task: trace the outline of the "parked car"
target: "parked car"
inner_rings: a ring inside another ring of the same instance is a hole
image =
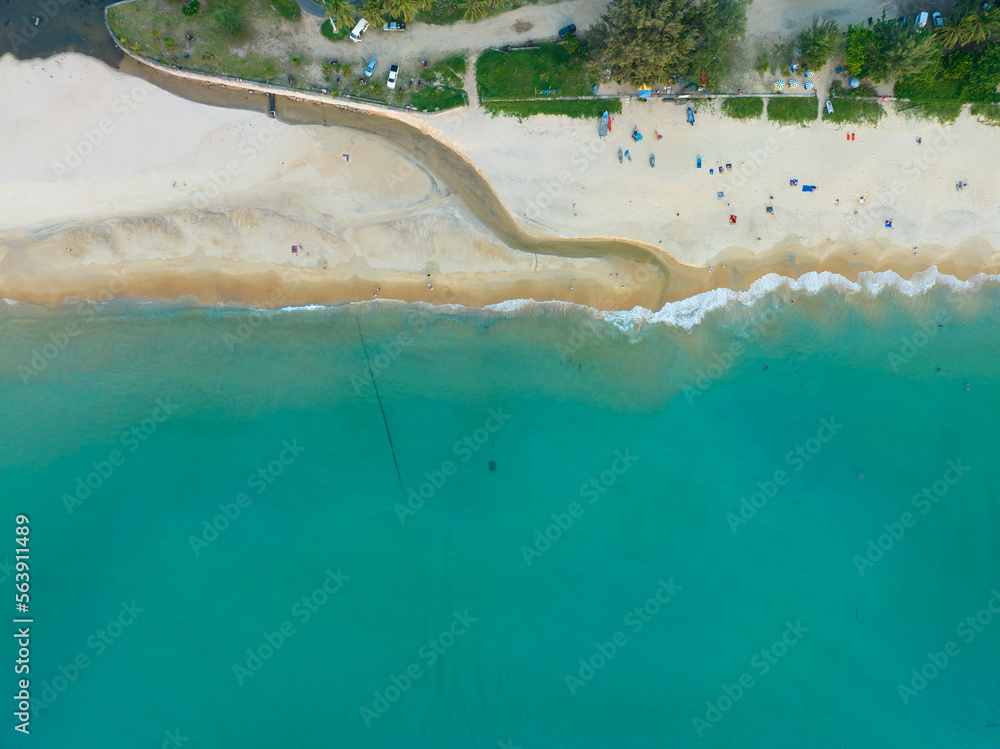
[[[576,28],[575,24],[571,24],[566,26],[559,30],[558,34],[560,39],[564,39],[567,35],[576,33]]]
[[[826,105],[826,109],[829,114],[833,114],[834,112],[834,108],[831,100],[826,100],[825,107]]]
[[[373,57],[370,61],[365,69],[365,76],[370,77],[373,73],[377,66],[377,61]]]
[[[933,24],[935,28],[938,28],[944,26],[944,21],[940,12],[934,12],[932,15]]]
[[[923,31],[926,27],[928,23],[930,17],[928,12],[921,12],[916,16],[915,23],[915,30],[919,32]]]
[[[909,16],[904,16],[900,19],[900,23],[902,27],[907,27],[909,24]]]
[[[360,42],[369,25],[367,21],[362,18],[357,23],[351,31],[350,36],[351,41],[356,42]]]
[[[387,83],[387,88],[394,89],[396,85],[398,74],[399,69],[398,65],[394,64],[390,66],[388,78]]]
[[[389,21],[383,25],[383,30],[388,31],[404,31],[406,27],[405,22],[399,21]]]

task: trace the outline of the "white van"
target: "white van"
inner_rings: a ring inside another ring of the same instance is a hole
[[[916,19],[915,26],[915,30],[919,32],[923,31],[927,26],[930,16],[929,12],[920,12]]]
[[[357,23],[351,32],[350,37],[353,42],[360,42],[369,25],[367,21],[362,18]]]

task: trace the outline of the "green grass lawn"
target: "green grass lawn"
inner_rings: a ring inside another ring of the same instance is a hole
[[[351,28],[342,28],[334,32],[332,20],[328,18],[321,25],[321,34],[327,39],[334,42],[342,40],[350,36]]]
[[[818,118],[818,103],[816,97],[773,97],[768,100],[767,109],[767,120],[783,125],[800,125],[804,126]]]
[[[308,50],[297,48],[289,29],[296,30],[296,24],[314,23],[314,19],[289,19],[290,9],[272,0],[213,0],[202,4],[199,12],[189,18],[182,15],[181,3],[170,0],[138,0],[108,10],[109,25],[124,46],[150,59],[182,69],[340,96],[365,99],[400,107],[409,105],[430,111],[463,105],[462,78],[465,71],[465,58],[460,56],[433,63],[430,70],[401,68],[397,90],[386,90],[387,68],[380,68],[367,84],[361,84],[364,62],[337,66],[327,58],[314,58]],[[428,76],[424,87],[408,86],[409,80],[423,74]],[[227,32],[234,15],[243,30],[238,36]],[[351,29],[342,29],[333,38],[345,38]],[[219,13],[227,8],[228,17],[220,19]],[[330,25],[324,23],[322,29],[330,30]]]
[[[620,113],[622,109],[621,101],[617,98],[607,100],[545,100],[492,102],[483,104],[484,110],[495,116],[501,115],[515,117],[521,119],[540,114],[559,115],[577,118],[600,117],[605,110],[614,115]]]
[[[301,16],[301,12],[299,7],[295,0],[270,0],[270,6],[278,15],[287,20],[298,20]]]
[[[514,50],[507,54],[491,50],[484,52],[477,61],[477,83],[480,99],[502,99],[548,96],[542,91],[549,90],[552,96],[567,96],[590,95],[595,81],[585,68],[586,51],[582,49],[576,50],[570,45],[549,42],[530,49]]]
[[[830,114],[824,107],[823,114],[823,120],[828,122],[857,124],[862,125],[876,125],[886,113],[881,104],[877,101],[862,100],[849,97],[839,97],[831,100],[834,107],[834,113]]]
[[[759,97],[738,97],[724,100],[721,107],[723,114],[734,119],[743,120],[760,119],[763,113],[763,99]]]
[[[466,104],[463,81],[466,70],[466,58],[462,55],[456,55],[436,62],[420,72],[420,77],[424,85],[414,89],[409,103],[420,111],[444,110]]]

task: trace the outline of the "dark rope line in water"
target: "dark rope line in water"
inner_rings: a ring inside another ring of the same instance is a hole
[[[460,697],[465,717],[470,733],[473,742],[473,746],[478,749],[478,743],[475,737],[464,700],[464,696],[460,694]]]
[[[371,366],[366,344],[360,325],[359,318],[355,316],[356,324],[362,344],[369,376],[373,386],[383,421],[401,492],[402,495],[404,492],[400,471],[385,413],[384,408],[374,376]]]

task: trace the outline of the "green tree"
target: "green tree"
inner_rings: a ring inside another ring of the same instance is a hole
[[[389,0],[388,5],[391,15],[408,23],[414,19],[419,9],[416,0]]]
[[[870,62],[878,53],[875,35],[872,29],[862,24],[848,26],[845,47],[845,64],[849,71],[856,77],[872,77],[869,70]]]
[[[798,42],[801,53],[801,61],[807,68],[817,69],[822,68],[838,48],[840,39],[840,30],[838,24],[833,20],[820,23],[818,19],[813,21],[812,26],[801,33]]]
[[[475,21],[487,16],[489,12],[490,6],[487,0],[464,0],[458,7],[463,10],[463,17],[468,20]]]
[[[324,4],[326,10],[325,14],[326,18],[330,19],[337,29],[352,28],[355,22],[354,15],[356,12],[356,6],[349,0],[325,0]]]
[[[990,38],[992,30],[981,15],[973,9],[965,13],[960,19],[958,23],[960,34],[963,44],[970,44],[983,42]]]
[[[338,29],[351,29],[355,23],[354,18],[356,11],[355,5],[348,0],[325,0],[326,17],[332,19]]]
[[[704,21],[704,9],[699,10],[695,0],[612,0],[606,13],[593,31],[593,36],[601,41],[590,63],[592,70],[602,78],[623,79],[636,86],[650,86],[664,82],[672,75],[690,70],[692,56],[703,38],[697,23]]]
[[[935,37],[941,42],[945,50],[954,49],[964,44],[963,32],[959,22],[959,17],[953,15],[948,23],[941,27],[936,28],[934,32]]]
[[[373,26],[380,26],[385,22],[384,7],[382,0],[367,0],[360,8],[359,12],[361,17]]]
[[[700,37],[685,72],[699,79],[703,72],[710,87],[726,76],[739,49],[739,41],[745,36],[746,26],[746,10],[751,0],[716,0],[700,4],[693,18],[693,22]]]
[[[886,51],[886,60],[889,76],[897,80],[902,78],[918,75],[928,68],[935,60],[940,58],[942,51],[939,40],[935,35],[925,34],[918,34],[898,26],[897,30]]]
[[[995,41],[1000,39],[1000,5],[984,14],[984,20],[991,40]]]

